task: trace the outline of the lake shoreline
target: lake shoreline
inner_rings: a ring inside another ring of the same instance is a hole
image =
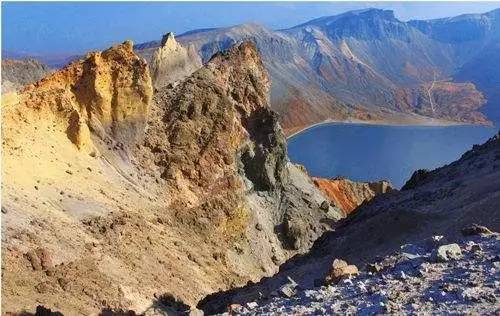
[[[476,126],[491,127],[494,125],[475,124],[471,123],[450,121],[438,120],[431,120],[419,122],[418,121],[405,123],[401,122],[381,121],[352,120],[351,120],[324,120],[326,121],[319,122],[300,129],[296,131],[291,134],[286,136],[287,141],[300,134],[304,132],[313,128],[325,125],[368,125],[375,126],[414,127],[443,127],[466,126]]]

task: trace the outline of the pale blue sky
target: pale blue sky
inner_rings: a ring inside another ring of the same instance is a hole
[[[101,49],[130,38],[137,43],[158,39],[167,31],[172,31],[178,34],[192,29],[227,26],[248,22],[256,22],[274,29],[289,27],[317,17],[338,14],[349,10],[373,7],[394,10],[397,17],[403,20],[416,19],[425,19],[459,15],[465,13],[479,13],[489,11],[500,7],[500,2],[321,2],[201,2],[141,2],[4,2],[2,4],[2,50],[19,51],[30,53],[79,53],[93,49]]]

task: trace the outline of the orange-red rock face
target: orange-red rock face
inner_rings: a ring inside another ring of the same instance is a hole
[[[335,179],[313,178],[315,185],[338,207],[347,215],[348,215],[364,202],[371,200],[374,196],[385,193],[393,189],[390,183],[386,181],[372,182],[355,182],[348,179],[340,178]]]

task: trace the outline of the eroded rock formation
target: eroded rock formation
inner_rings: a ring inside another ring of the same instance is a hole
[[[152,99],[153,88],[146,63],[134,53],[130,41],[100,53],[93,53],[27,88],[20,94],[2,100],[2,207],[3,311],[33,310],[38,304],[59,310],[64,314],[96,314],[101,311],[133,310],[139,313],[153,310],[162,304],[164,297],[192,306],[207,294],[246,284],[277,272],[279,265],[293,255],[307,251],[314,241],[344,214],[335,209],[320,207],[327,199],[304,172],[290,163],[287,158],[285,138],[275,114],[269,107],[269,80],[254,44],[245,43],[215,56],[203,67],[177,84],[160,88]]]
[[[151,80],[145,62],[133,53],[131,42],[128,41],[120,45],[101,52],[90,53],[82,60],[73,63],[61,70],[25,88],[19,96],[20,103],[19,107],[28,109],[38,116],[52,117],[58,121],[65,121],[60,123],[60,127],[65,128],[68,138],[79,148],[92,148],[94,144],[90,138],[91,132],[103,142],[111,146],[132,146],[143,130],[149,104],[152,97]],[[20,113],[21,117],[26,114]]]
[[[191,44],[186,49],[176,41],[173,33],[168,33],[163,36],[160,47],[157,48],[152,56],[150,68],[153,81],[154,88],[158,89],[176,81],[183,79],[191,74],[202,66],[201,59]]]
[[[288,256],[277,249],[283,247],[303,251],[327,228],[319,223],[322,218],[340,218],[340,214],[333,211],[329,214],[319,207],[324,200],[315,190],[307,176],[288,162],[286,151],[286,141],[275,114],[269,107],[269,89],[270,83],[255,46],[249,43],[244,43],[228,51],[215,55],[208,64],[176,87],[160,89],[155,97],[154,107],[149,120],[143,147],[138,149],[139,165],[149,167],[144,171],[151,177],[159,176],[174,192],[173,206],[189,207],[199,216],[205,216],[226,236],[236,236],[246,231],[248,226],[259,227],[261,231],[271,234],[275,226],[281,226],[283,237],[266,241],[258,236],[251,237],[254,243],[259,243],[270,259]],[[255,217],[253,207],[267,211]],[[315,227],[311,230],[300,227]]]

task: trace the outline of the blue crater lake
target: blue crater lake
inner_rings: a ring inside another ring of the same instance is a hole
[[[495,133],[496,129],[492,127],[476,126],[395,126],[334,123],[315,126],[288,139],[288,150],[291,161],[304,165],[312,176],[329,178],[341,176],[358,181],[373,181],[385,179],[391,181],[398,189],[408,180],[413,172],[418,169],[433,169],[444,165],[456,160],[473,145],[483,143]]]

